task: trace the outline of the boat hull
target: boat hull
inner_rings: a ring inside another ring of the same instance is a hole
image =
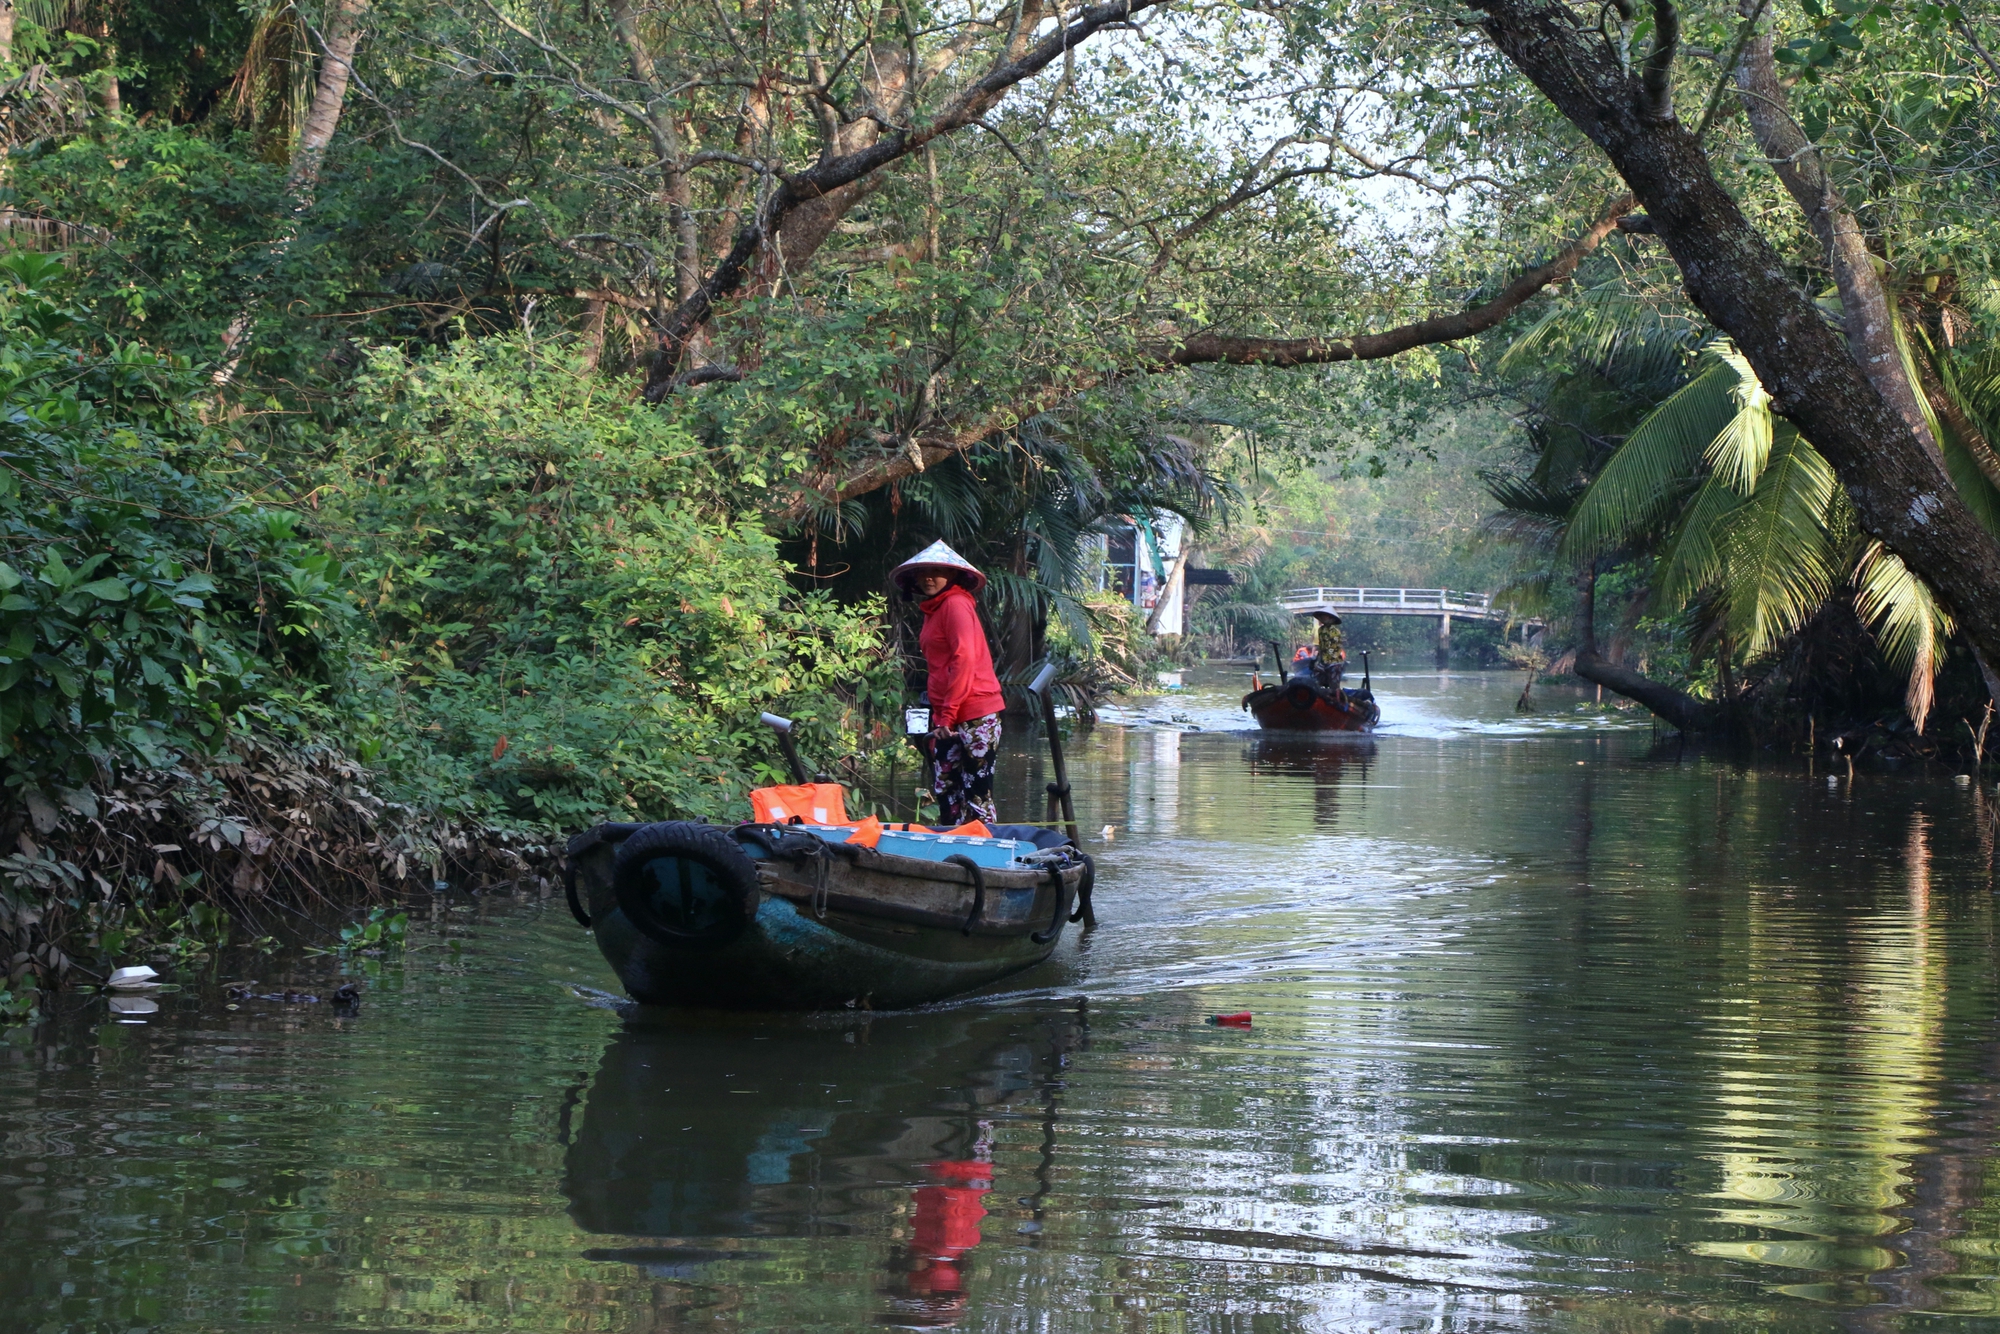
[[[1277,731],[1339,732],[1370,732],[1379,721],[1380,712],[1370,692],[1332,690],[1314,683],[1296,680],[1254,691],[1244,697],[1241,706],[1250,712],[1262,729]]]
[[[1055,950],[1087,870],[1075,865],[1054,876],[1047,872],[985,869],[983,904],[968,933],[976,891],[971,875],[961,867],[855,849],[824,868],[825,883],[816,883],[814,867],[765,857],[756,862],[759,892],[753,916],[739,935],[721,945],[669,943],[643,933],[619,907],[612,880],[618,831],[631,826],[601,826],[571,842],[571,864],[579,906],[583,907],[600,949],[630,996],[643,1003],[732,1009],[809,1010],[847,1007],[893,1009],[928,1003],[988,984],[1040,963]]]

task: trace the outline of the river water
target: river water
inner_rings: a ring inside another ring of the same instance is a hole
[[[1518,675],[1378,678],[1385,725],[1374,741],[1282,740],[1242,731],[1237,677],[1215,673],[1074,743],[1077,801],[1100,860],[1097,931],[1069,934],[1053,961],[982,996],[925,1012],[798,1017],[625,1014],[605,998],[617,985],[557,899],[449,894],[416,909],[410,947],[381,956],[230,955],[136,1018],[75,997],[50,1021],[0,1040],[0,1330],[49,1332],[372,1330],[863,1330],[897,1325],[986,1331],[1657,1330],[2000,1329],[2000,1061],[1990,795],[1944,771],[1828,775],[1776,754],[1756,764],[1656,750],[1650,729],[1550,690],[1533,717],[1513,713]],[[367,988],[358,1013],[270,1000],[226,1008],[218,983],[243,975],[324,994],[345,975]],[[1039,759],[1012,751],[1004,790],[1038,791]],[[1245,1010],[1248,1029],[1204,1022]]]

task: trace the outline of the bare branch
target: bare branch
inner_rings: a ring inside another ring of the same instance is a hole
[[[1520,275],[1492,300],[1470,310],[1428,319],[1382,332],[1330,338],[1276,339],[1200,333],[1174,345],[1156,344],[1144,353],[1148,369],[1215,363],[1288,367],[1385,358],[1422,346],[1451,342],[1490,330],[1545,287],[1566,279],[1636,205],[1632,194],[1616,198],[1585,233],[1550,261]]]
[[[1205,334],[1175,343],[1145,347],[1131,373],[1156,373],[1201,363],[1289,367],[1386,358],[1420,346],[1455,341],[1492,328],[1538,292],[1569,277],[1635,205],[1631,194],[1613,199],[1590,229],[1550,261],[1522,274],[1491,301],[1473,309],[1376,333],[1333,338],[1289,340]],[[1044,387],[1021,399],[943,432],[898,442],[895,452],[840,473],[824,474],[807,482],[809,490],[793,497],[777,514],[782,521],[796,522],[813,508],[815,491],[820,503],[839,504],[907,477],[1119,376],[1095,373]]]
[[[921,149],[925,144],[977,122],[1014,87],[1062,57],[1064,53],[1106,27],[1127,22],[1132,15],[1164,0],[1110,0],[1080,9],[1072,20],[1012,59],[1002,60],[922,125],[896,128],[860,150],[824,159],[810,169],[784,177],[749,222],[740,229],[729,252],[665,319],[645,394],[656,403],[670,392],[675,368],[692,337],[710,319],[718,302],[738,291],[751,277],[752,261],[774,235],[785,216],[802,205],[863,178]]]

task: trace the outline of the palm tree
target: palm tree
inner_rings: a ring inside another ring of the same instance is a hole
[[[1651,558],[1651,606],[1660,616],[1694,611],[1698,641],[1714,646],[1727,697],[1733,664],[1765,657],[1800,630],[1843,587],[1851,587],[1856,610],[1893,666],[1907,676],[1906,706],[1920,733],[1933,703],[1935,677],[1953,626],[1929,590],[1893,553],[1859,533],[1852,508],[1824,458],[1781,417],[1746,361],[1727,340],[1703,333],[1676,349],[1688,357],[1678,385],[1654,402],[1592,470],[1583,464],[1552,477],[1545,448],[1530,476],[1491,483],[1504,508],[1489,526],[1544,557],[1537,575],[1545,582],[1560,570],[1578,570],[1587,585],[1604,559],[1641,553]],[[1511,347],[1500,368],[1518,373],[1534,354],[1563,346],[1597,354],[1598,378],[1616,377],[1619,346],[1673,344],[1651,333],[1642,308],[1615,290],[1574,310],[1552,314]],[[1983,513],[2000,516],[2000,495],[1983,473],[1966,433],[1946,426],[1937,431],[1948,468]],[[1985,378],[1953,365],[1940,380],[1962,418],[1972,384],[1987,385],[2000,401],[2000,377]],[[1628,672],[1602,683],[1661,709],[1660,685]],[[1636,379],[1640,393],[1660,388],[1659,361],[1641,361]],[[1695,721],[1691,698],[1674,691],[1665,711],[1677,721]],[[1595,654],[1594,625],[1586,625],[1579,650],[1579,672]],[[1542,395],[1543,404],[1563,402],[1561,389]],[[1577,373],[1565,365],[1553,377],[1559,383]],[[1587,613],[1595,610],[1587,586],[1580,595]]]

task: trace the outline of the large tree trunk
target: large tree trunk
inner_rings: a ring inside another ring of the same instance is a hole
[[[1816,148],[1807,141],[1790,112],[1788,94],[1776,75],[1773,34],[1768,28],[1753,35],[1744,46],[1735,75],[1753,134],[1766,158],[1804,214],[1826,256],[1840,294],[1849,350],[1873,386],[1925,448],[1936,455],[1937,446],[1904,366],[1895,331],[1894,312],[1858,222],[1834,187]]]
[[[2000,546],[1973,517],[1936,461],[1874,385],[1773,250],[1716,180],[1696,138],[1675,120],[1647,117],[1637,82],[1566,6],[1534,0],[1473,0],[1493,41],[1570,120],[1602,148],[1640,199],[1680,268],[1689,298],[1744,352],[1780,411],[1812,441],[1840,476],[1866,531],[1879,538],[1931,585],[1988,661],[2000,661]]]
[[[370,0],[329,0],[324,17],[324,52],[317,76],[314,94],[288,174],[287,189],[297,208],[309,204],[328,148],[338,128],[352,72],[352,59],[362,35],[361,21]]]
[[[1577,588],[1578,602],[1577,624],[1578,642],[1575,650],[1574,671],[1580,677],[1639,703],[1684,732],[1707,731],[1716,720],[1716,711],[1711,705],[1673,687],[1605,659],[1598,651],[1595,622],[1595,593],[1596,571],[1593,563],[1579,575]]]
[[[352,59],[362,35],[361,21],[370,0],[328,0],[322,35],[324,51],[316,81],[314,95],[285,182],[291,216],[283,235],[278,238],[269,260],[273,266],[280,262],[298,236],[300,215],[311,206],[325,156],[339,125],[352,72]],[[248,349],[249,334],[262,293],[254,289],[250,299],[225,331],[222,350],[223,362],[212,378],[217,390],[226,388],[233,380]]]

